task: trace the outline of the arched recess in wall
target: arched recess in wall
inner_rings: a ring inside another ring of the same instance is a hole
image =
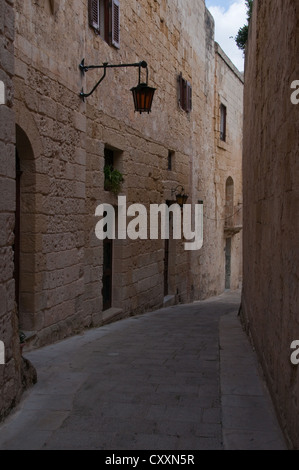
[[[36,295],[36,271],[35,267],[36,239],[36,175],[34,153],[30,140],[24,130],[18,125],[16,125],[16,211],[15,228],[14,259],[15,267],[14,271],[15,283],[15,295],[18,311],[19,325],[20,329],[27,331],[34,330],[35,319]]]
[[[228,226],[232,226],[233,224],[234,203],[234,183],[233,178],[229,176],[226,181],[226,185],[225,204],[225,225]]]

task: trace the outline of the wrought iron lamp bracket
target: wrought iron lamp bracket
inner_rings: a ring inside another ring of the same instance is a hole
[[[86,66],[83,58],[80,64],[79,63],[79,68],[83,76],[88,70],[94,69],[104,69],[104,72],[102,76],[89,93],[84,93],[83,88],[79,94],[83,101],[93,93],[103,80],[105,77],[107,68],[113,68],[134,67],[139,67],[139,83],[140,85],[141,73],[141,68],[146,68],[146,85],[148,82],[148,67],[146,61],[141,61],[136,63],[122,64],[109,64],[107,61],[100,65],[92,65]]]

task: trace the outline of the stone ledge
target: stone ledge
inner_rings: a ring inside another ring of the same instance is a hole
[[[119,308],[111,308],[104,311],[103,310],[102,316],[103,324],[107,324],[121,319],[124,317],[124,313],[123,309]]]
[[[227,151],[229,148],[229,143],[228,145],[227,141],[224,141],[219,138],[218,138],[217,142],[217,146],[223,150]]]
[[[163,308],[175,305],[176,301],[176,296],[174,295],[168,295],[164,297],[163,302]]]
[[[241,225],[237,226],[225,227],[224,230],[225,238],[230,238],[241,231],[243,227],[244,226]]]
[[[35,331],[26,331],[22,330],[22,332],[25,336],[25,337],[22,343],[20,343],[21,347],[21,351],[27,351],[30,347],[30,346],[34,341],[37,335],[37,332]]]

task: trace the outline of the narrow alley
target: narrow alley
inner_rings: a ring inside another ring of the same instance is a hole
[[[189,450],[286,449],[285,444],[275,416],[271,401],[258,367],[254,352],[242,328],[238,315],[240,291],[228,291],[220,296],[186,305],[175,306],[134,317],[91,330],[49,346],[24,354],[36,368],[39,382],[25,393],[18,407],[0,427],[0,449],[98,450]]]
[[[0,0],[0,449],[136,451],[166,450],[170,451],[299,449],[299,246],[298,242],[299,222],[299,0],[114,0],[42,1]],[[218,36],[221,23],[227,28]]]

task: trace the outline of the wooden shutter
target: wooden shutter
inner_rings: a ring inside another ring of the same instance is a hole
[[[182,77],[182,73],[181,73],[178,78],[179,106],[180,104],[181,110],[182,109],[187,112],[191,112],[192,108],[192,87],[190,83]]]
[[[179,104],[182,109],[185,110],[186,104],[186,81],[182,76],[182,72],[179,76]]]
[[[187,112],[191,112],[192,108],[192,87],[190,83],[188,82],[187,81],[186,88],[186,106],[186,110]]]
[[[187,111],[187,81],[185,79],[181,79],[183,80],[183,97],[182,101],[183,105],[182,106],[183,110]]]
[[[220,107],[220,138],[222,141],[226,141],[226,119],[227,109],[225,105],[221,104]]]
[[[111,14],[112,26],[111,30],[112,36],[112,45],[113,45],[118,48],[120,47],[120,5],[119,0],[112,0],[112,7]]]
[[[181,102],[182,94],[182,73],[180,73],[178,77],[178,103],[181,108],[182,106]]]
[[[99,31],[100,23],[100,15],[99,0],[89,0],[88,4],[89,16],[89,25],[96,30]]]

